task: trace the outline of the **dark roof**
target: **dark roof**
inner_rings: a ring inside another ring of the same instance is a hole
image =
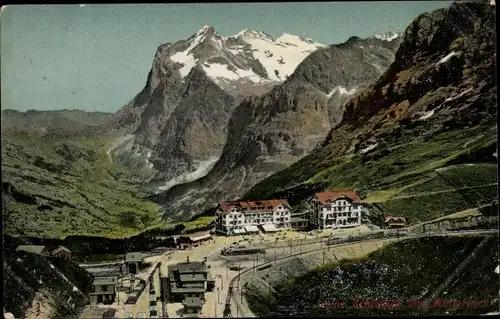
[[[242,213],[249,212],[254,212],[275,210],[279,206],[283,205],[289,208],[291,208],[287,200],[285,199],[278,199],[276,200],[272,200],[250,201],[246,201],[220,202],[219,206],[221,210],[225,213],[229,212],[232,208],[238,208]]]
[[[206,292],[204,288],[198,287],[177,287],[175,284],[174,287],[171,287],[171,292],[174,293],[204,293]]]
[[[299,211],[301,212],[296,212],[291,214],[292,219],[294,217],[298,217],[306,215],[307,215],[311,214],[307,211]]]
[[[38,254],[41,254],[46,251],[46,247],[41,245],[21,245],[16,248],[16,251],[21,251]]]
[[[292,217],[291,219],[291,223],[296,222],[301,222],[308,221],[308,219],[299,217]]]
[[[59,247],[53,250],[51,254],[54,255],[62,251],[63,251],[67,252],[71,254],[71,251],[67,248],[63,246],[59,246]]]
[[[385,218],[385,222],[388,223],[392,222],[395,223],[405,223],[406,221],[407,220],[403,217],[387,216]]]
[[[92,285],[116,285],[117,283],[117,278],[115,277],[95,277],[93,282]]]
[[[204,281],[206,280],[206,276],[202,273],[195,273],[189,274],[185,273],[187,274],[181,274],[180,276],[180,280],[183,282],[195,282]]]
[[[183,305],[187,307],[196,307],[196,308],[204,306],[203,305],[203,303],[201,299],[196,297],[188,297],[183,300]]]
[[[187,263],[177,263],[176,267],[180,274],[181,273],[188,273],[199,272],[197,273],[204,272],[208,272],[208,268],[207,267],[204,263],[200,262],[191,262]]]
[[[130,252],[132,253],[127,253],[125,257],[125,261],[128,262],[141,262],[143,259],[142,253],[140,252]]]

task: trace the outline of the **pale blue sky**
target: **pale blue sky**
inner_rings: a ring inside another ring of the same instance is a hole
[[[309,37],[319,42],[330,44],[345,42],[350,36],[366,37],[389,31],[404,31],[408,24],[420,13],[448,6],[452,1],[393,1],[389,2],[247,3],[161,4],[111,4],[107,5],[89,4],[82,8],[78,4],[60,5],[9,5],[1,14],[1,109],[16,109],[22,111],[30,109],[50,110],[61,109],[79,109],[91,111],[115,112],[133,98],[144,86],[156,49],[160,44],[188,38],[205,25],[212,25],[219,34],[226,36],[234,34],[245,28],[266,32],[275,38],[285,33]]]

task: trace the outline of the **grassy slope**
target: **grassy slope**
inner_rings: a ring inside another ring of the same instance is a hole
[[[459,157],[470,154],[478,150],[494,151],[496,143],[496,134],[488,127],[476,127],[467,129],[438,134],[429,139],[418,137],[408,141],[396,141],[380,145],[371,152],[347,157],[331,157],[326,149],[314,153],[289,168],[270,177],[254,187],[246,197],[272,198],[274,193],[288,187],[302,183],[307,184],[326,183],[328,188],[340,187],[357,189],[370,203],[377,203],[382,210],[382,214],[404,216],[410,218],[410,222],[422,221],[435,218],[490,202],[497,195],[497,186],[492,184],[497,183],[497,164],[472,165],[474,166],[458,165],[443,170],[439,169],[448,166]],[[403,196],[418,195],[418,196],[398,199]],[[446,190],[450,192],[432,193]],[[467,187],[475,187],[471,189],[461,189]],[[428,196],[419,196],[429,192]],[[340,142],[345,139],[339,137]]]
[[[80,135],[64,136],[54,134],[45,136],[17,132],[8,136],[2,135],[2,182],[12,185],[16,194],[7,197],[3,191],[4,201],[3,212],[5,233],[15,235],[54,237],[62,237],[74,234],[113,237],[124,237],[138,232],[153,225],[160,218],[160,208],[155,204],[145,199],[145,195],[139,191],[140,176],[135,175],[122,168],[116,167],[106,153],[113,143],[113,137],[89,137]],[[112,176],[121,176],[118,180]]]
[[[408,240],[388,246],[363,259],[351,261],[343,261],[339,264],[332,264],[317,269],[278,288],[279,294],[276,302],[278,314],[296,310],[303,315],[326,315],[330,316],[351,314],[374,315],[388,315],[392,309],[352,309],[351,307],[355,294],[361,300],[394,300],[402,302],[402,309],[393,313],[403,315],[411,315],[418,314],[418,310],[405,307],[410,300],[421,300],[430,295],[447,278],[481,241],[482,237],[458,237],[448,238],[437,237],[417,240]],[[498,263],[498,237],[493,237],[476,255],[473,261],[461,275],[447,287],[439,297],[440,299],[477,300],[492,300],[498,297],[498,275],[493,272]],[[498,302],[477,310],[472,307],[462,307],[457,309],[431,307],[430,314],[443,314],[447,311],[451,314],[478,314],[494,310],[498,306]],[[336,300],[346,301],[346,306],[330,309],[319,309],[316,305],[320,302],[332,302]]]

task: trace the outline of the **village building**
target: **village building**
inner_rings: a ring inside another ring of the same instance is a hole
[[[95,277],[92,285],[92,289],[89,295],[90,302],[93,306],[99,303],[112,304],[115,300],[116,293],[117,277]]]
[[[198,316],[201,312],[203,305],[203,300],[197,297],[188,297],[183,300],[183,308],[184,312],[183,317],[198,317]]]
[[[303,230],[309,227],[309,212],[299,212],[301,213],[292,214],[291,219],[291,228],[297,230]]]
[[[406,221],[407,220],[403,217],[386,216],[384,220],[384,227],[387,228],[401,228],[405,227]]]
[[[162,298],[167,302],[182,302],[187,298],[198,298],[204,301],[205,299],[204,295],[206,291],[213,291],[215,285],[215,281],[212,277],[205,262],[189,261],[189,256],[186,262],[168,266],[168,277],[161,277],[162,289]]]
[[[278,200],[249,201],[229,202],[222,202],[218,205],[215,216],[216,224],[216,232],[228,235],[238,235],[251,233],[255,233],[261,231],[270,232],[289,229],[291,226],[291,208],[286,199]]]
[[[50,256],[50,252],[47,248],[46,246],[40,245],[21,245],[16,248],[16,251],[22,252],[26,252],[34,254],[36,254],[44,256]]]
[[[309,202],[310,222],[319,229],[343,228],[360,226],[362,213],[367,211],[362,204],[362,202],[358,195],[355,191],[347,190],[332,190],[323,192],[316,193]]]
[[[196,234],[180,236],[177,241],[180,249],[185,249],[191,247],[196,247],[208,241],[213,239],[212,235],[208,233],[198,233]]]
[[[54,249],[51,253],[52,256],[58,258],[64,259],[70,261],[72,260],[72,252],[67,248],[63,246],[59,246],[58,248]]]
[[[130,273],[131,274],[137,274],[139,270],[139,268],[143,262],[143,256],[141,252],[130,252],[132,253],[127,253],[125,257],[125,265],[124,269],[126,274]]]

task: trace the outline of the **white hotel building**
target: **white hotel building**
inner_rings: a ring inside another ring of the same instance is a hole
[[[355,191],[337,190],[331,190],[326,192],[316,193],[315,195],[310,201],[310,223],[314,225],[319,229],[342,228],[360,226],[362,213],[365,209],[362,205],[361,200]]]
[[[261,201],[222,202],[218,205],[215,218],[216,224],[216,232],[228,235],[234,235],[257,232],[261,230],[268,232],[290,229],[291,223],[291,208],[286,200],[264,200]]]

